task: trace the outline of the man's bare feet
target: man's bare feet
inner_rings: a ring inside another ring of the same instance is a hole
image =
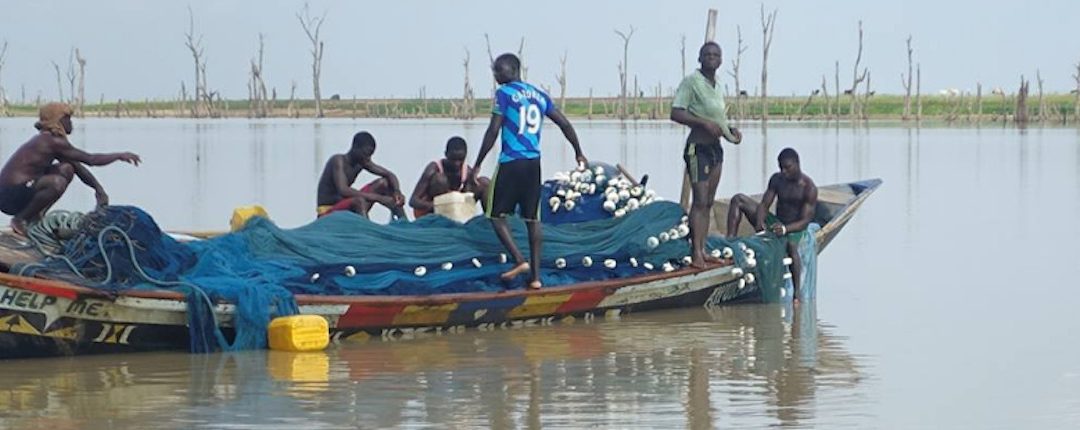
[[[542,283],[538,280],[532,280],[527,286],[528,289],[533,290],[537,290],[541,289],[542,285]]]
[[[522,262],[517,265],[513,268],[501,274],[500,277],[502,280],[507,281],[511,280],[520,274],[530,269],[529,263]]]
[[[18,218],[12,218],[10,222],[10,226],[13,232],[18,235],[26,237],[27,233],[28,226],[26,221],[22,219]]]

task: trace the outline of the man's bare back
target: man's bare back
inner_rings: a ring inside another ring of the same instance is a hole
[[[104,154],[91,154],[74,147],[66,138],[73,130],[70,107],[60,103],[51,103],[42,107],[39,113],[40,120],[34,125],[41,132],[18,148],[0,170],[0,211],[12,215],[11,226],[16,233],[25,234],[28,224],[37,220],[63,195],[74,176],[78,176],[80,180],[93,189],[99,206],[108,205],[108,197],[103,188],[86,166],[102,166],[117,161],[122,161],[137,165],[141,162],[140,156],[129,152]]]

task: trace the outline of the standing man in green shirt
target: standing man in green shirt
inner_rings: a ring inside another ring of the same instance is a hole
[[[699,51],[700,68],[682,80],[675,95],[670,116],[671,120],[691,128],[683,154],[691,184],[692,200],[689,217],[692,266],[704,269],[706,261],[719,262],[704,253],[705,240],[709,229],[710,214],[721,175],[723,158],[722,137],[735,145],[741,143],[742,135],[737,129],[728,125],[722,91],[714,77],[722,62],[721,47],[715,42],[705,42]]]

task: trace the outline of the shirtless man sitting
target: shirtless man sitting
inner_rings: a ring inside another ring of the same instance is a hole
[[[798,153],[793,148],[785,148],[779,153],[778,160],[780,171],[770,178],[767,189],[760,204],[744,194],[737,194],[731,199],[727,219],[727,238],[736,238],[739,224],[743,216],[752,221],[755,231],[763,231],[767,226],[776,235],[787,239],[787,253],[792,259],[791,270],[796,301],[801,283],[801,260],[798,253],[798,243],[806,233],[806,229],[814,217],[818,194],[818,190],[811,178],[801,172]],[[767,211],[776,201],[776,215]]]
[[[472,192],[475,198],[482,203],[489,181],[486,177],[477,178],[476,184],[468,180],[470,174],[473,170],[465,162],[467,154],[467,144],[463,138],[455,136],[446,141],[445,158],[430,162],[425,168],[411,196],[409,204],[413,209],[415,219],[434,212],[434,197],[453,191],[464,192]]]
[[[106,206],[110,200],[103,187],[91,173],[86,166],[104,166],[120,160],[137,166],[141,161],[140,156],[130,152],[95,154],[85,152],[73,146],[66,137],[73,132],[72,110],[68,105],[61,103],[50,103],[40,108],[39,121],[34,125],[40,132],[17,149],[0,171],[0,211],[12,216],[10,226],[15,233],[25,236],[29,224],[36,222],[41,219],[49,208],[63,195],[75,175],[84,183],[94,189],[98,206]]]
[[[365,131],[354,134],[350,152],[331,156],[325,166],[317,186],[317,215],[321,217],[336,211],[348,210],[365,217],[375,203],[381,204],[389,209],[394,217],[404,219],[405,215],[403,207],[404,197],[400,190],[398,179],[393,173],[373,162],[372,156],[376,148],[375,138],[369,133]],[[350,187],[357,177],[364,170],[381,177],[357,190]]]

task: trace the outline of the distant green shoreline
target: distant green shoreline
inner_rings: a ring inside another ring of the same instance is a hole
[[[322,101],[325,118],[486,118],[491,108],[490,99],[475,99],[470,114],[460,99],[356,99],[326,100]],[[842,119],[904,120],[904,97],[900,95],[874,95],[868,98],[865,114],[850,115],[851,96],[841,95],[838,106],[834,98],[800,96],[768,97],[769,119],[790,121]],[[1016,111],[1016,97],[986,94],[979,99],[971,94],[961,96],[923,95],[920,120],[954,122],[984,122],[1013,121]],[[118,100],[88,104],[83,107],[82,117],[151,118],[192,118],[191,101]],[[1037,95],[1028,95],[1027,106],[1029,121],[1036,121],[1072,124],[1080,121],[1075,112],[1076,98],[1075,94],[1052,94],[1044,96],[1041,108]],[[617,110],[619,99],[613,97],[597,98],[567,97],[564,103],[555,97],[564,113],[573,118],[618,119]],[[629,99],[627,120],[667,119],[671,101],[669,97],[642,97]],[[285,100],[268,101],[267,118],[313,118],[316,106],[312,99],[291,101]],[[739,100],[729,97],[727,102],[731,119],[759,120],[761,116],[761,98],[744,96]],[[255,118],[248,100],[215,100],[213,118]],[[2,115],[20,117],[33,117],[37,115],[36,104],[10,104]],[[912,114],[906,119],[915,120],[917,104],[912,96]],[[198,117],[207,117],[204,110]]]

